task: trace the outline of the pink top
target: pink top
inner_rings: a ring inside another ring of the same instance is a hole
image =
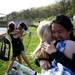
[[[66,45],[65,48],[64,53],[68,58],[72,59],[73,58],[73,54],[75,54],[75,42],[70,40],[65,40]]]

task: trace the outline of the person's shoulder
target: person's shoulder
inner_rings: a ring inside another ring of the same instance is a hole
[[[70,40],[66,40],[65,42],[67,47],[72,48],[74,48],[75,50],[75,41]]]
[[[71,44],[75,44],[75,41],[69,40],[65,40],[66,43]]]
[[[66,42],[66,45],[65,50],[68,50],[68,53],[73,54],[75,53],[75,41],[69,40],[64,41]]]

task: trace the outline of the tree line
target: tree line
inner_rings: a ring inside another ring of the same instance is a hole
[[[0,21],[6,21],[7,20],[8,21],[20,19],[31,19],[33,22],[33,20],[37,20],[41,19],[48,18],[50,19],[52,16],[56,16],[60,14],[64,14],[70,16],[68,17],[73,17],[71,16],[75,15],[75,0],[60,0],[60,2],[57,2],[54,4],[49,5],[45,7],[33,8],[25,10],[23,10],[19,12],[13,12],[9,14],[4,17],[0,17]]]

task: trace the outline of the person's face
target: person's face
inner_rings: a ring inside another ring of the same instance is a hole
[[[66,30],[63,26],[59,24],[53,23],[51,27],[52,34],[52,38],[55,40],[62,40],[69,39],[70,32]]]

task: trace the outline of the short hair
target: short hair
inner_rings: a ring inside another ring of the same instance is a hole
[[[20,27],[26,31],[28,30],[28,26],[24,23],[22,22],[17,26]]]

